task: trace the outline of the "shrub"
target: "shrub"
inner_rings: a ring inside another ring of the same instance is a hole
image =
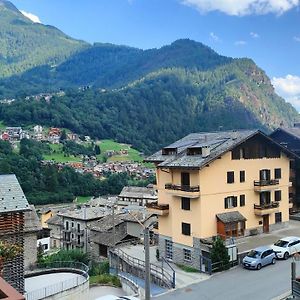
[[[217,265],[217,266],[215,271],[220,271],[225,270],[229,268],[229,264],[230,258],[228,254],[228,251],[223,241],[220,237],[216,237],[215,242],[214,240],[211,252],[211,259],[213,264]]]

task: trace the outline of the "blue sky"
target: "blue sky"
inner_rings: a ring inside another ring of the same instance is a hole
[[[73,37],[91,42],[107,42],[132,46],[145,49],[164,46],[179,38],[190,38],[208,45],[221,54],[234,57],[248,57],[253,59],[268,75],[272,80],[277,92],[300,110],[300,0],[13,0],[12,2],[21,10],[36,16],[45,24],[51,24]]]

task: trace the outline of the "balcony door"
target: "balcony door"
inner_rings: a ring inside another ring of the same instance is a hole
[[[270,170],[264,169],[265,170],[260,170],[260,180],[269,180],[271,179],[270,176],[271,178],[270,174]]]
[[[265,233],[269,233],[269,215],[263,215],[263,232]]]
[[[260,206],[263,206],[271,203],[271,196],[270,192],[261,192],[260,195]]]
[[[190,185],[190,174],[186,172],[182,172],[181,175],[181,185],[184,186],[189,187]]]

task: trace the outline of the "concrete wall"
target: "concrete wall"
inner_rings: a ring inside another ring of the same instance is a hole
[[[27,269],[32,265],[36,263],[37,257],[37,233],[35,232],[31,233],[26,233],[24,236],[24,268]]]

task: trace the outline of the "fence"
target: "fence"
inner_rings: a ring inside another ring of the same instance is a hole
[[[117,271],[123,271],[143,279],[145,278],[145,262],[137,258],[131,256],[127,254],[123,251],[119,249],[110,250],[111,267],[117,269]],[[150,263],[150,273],[151,281],[156,284],[162,287],[173,288],[175,287],[175,271],[171,274],[162,267],[158,266],[154,264]]]
[[[89,268],[85,264],[78,262],[62,262],[56,261],[58,262],[54,262],[46,264],[41,264],[34,269],[30,275],[33,276],[36,274],[41,275],[45,274],[54,273],[58,271],[58,270],[63,271],[68,271],[72,270],[77,273],[83,276],[78,276],[74,278],[62,281],[27,293],[25,293],[25,300],[36,300],[43,299],[52,295],[60,293],[78,286],[83,284],[89,280],[89,276],[88,274]]]

